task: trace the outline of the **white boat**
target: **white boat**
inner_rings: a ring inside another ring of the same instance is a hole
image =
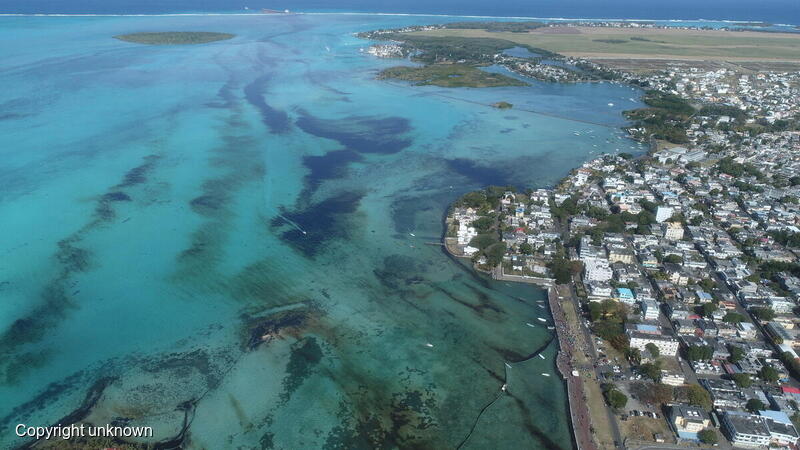
[[[541,354],[537,355],[542,359],[544,360],[546,358]]]
[[[409,233],[410,236],[415,237],[415,234],[413,233]]]
[[[614,103],[610,103],[612,102],[608,103],[609,108],[610,107],[613,107],[614,105]]]
[[[546,322],[546,319],[541,318],[537,318],[538,320],[542,322]]]
[[[547,326],[548,330],[555,330],[555,327],[553,326],[548,326],[548,328]]]
[[[430,348],[434,347],[434,345],[433,344],[428,342],[428,343],[425,344],[426,346]]]
[[[530,327],[535,327],[535,325],[528,322],[526,322],[526,325]]]
[[[506,362],[507,363],[503,363],[505,364],[507,368],[512,368],[512,366]]]
[[[551,375],[547,373],[542,373],[541,375],[548,377]]]
[[[544,309],[545,307],[545,306],[540,304],[539,306],[538,304],[539,307]]]

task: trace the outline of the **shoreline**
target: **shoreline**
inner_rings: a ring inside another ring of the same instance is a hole
[[[554,279],[542,279],[520,280],[509,278],[496,277],[497,273],[502,271],[502,265],[491,272],[486,272],[476,268],[473,263],[467,270],[476,275],[489,275],[493,281],[505,281],[532,284],[546,293],[548,307],[553,325],[554,339],[558,346],[557,354],[553,363],[565,387],[570,432],[572,441],[577,450],[596,450],[600,448],[592,438],[591,413],[588,407],[582,376],[574,376],[573,372],[576,365],[565,336],[567,323],[564,311],[558,300],[558,289],[563,288],[572,289],[573,283],[566,285],[556,285]],[[441,238],[443,243],[442,250],[454,263],[461,265],[461,260],[471,258],[455,254],[447,243],[446,233],[447,229],[447,210],[442,217],[443,230]],[[587,407],[580,407],[576,405],[584,405]]]
[[[563,310],[554,293],[559,287],[553,279],[547,279],[549,283],[543,283],[539,281],[532,281],[496,278],[495,271],[487,272],[477,269],[472,263],[469,268],[463,268],[475,276],[490,275],[493,281],[507,281],[533,284],[544,292],[547,297],[548,308],[553,324],[553,339],[558,347],[557,353],[553,363],[562,380],[566,394],[565,399],[569,420],[568,425],[573,446],[578,450],[598,450],[599,448],[594,442],[589,426],[575,426],[581,423],[589,416],[588,408],[583,408],[581,412],[574,406],[578,401],[572,399],[573,394],[577,395],[577,390],[584,399],[585,394],[582,388],[581,378],[576,379],[570,375],[575,364],[567,354],[568,346],[564,336],[566,324]],[[447,237],[449,208],[442,213],[441,251],[456,264],[461,265],[461,261],[470,257],[455,254],[448,243],[448,239],[454,239]]]

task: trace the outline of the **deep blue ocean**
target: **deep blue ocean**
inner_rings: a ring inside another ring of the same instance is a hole
[[[432,14],[581,18],[624,18],[665,20],[676,19],[696,19],[750,21],[761,21],[786,24],[800,24],[800,0],[680,0],[664,1],[642,0],[513,0],[492,1],[478,0],[405,0],[401,1],[371,0],[259,0],[28,0],[24,1],[4,0],[0,2],[0,13],[91,13],[114,14],[147,14],[193,12],[225,12],[242,11],[246,6],[255,11],[261,8],[286,9],[301,11],[330,11]]]

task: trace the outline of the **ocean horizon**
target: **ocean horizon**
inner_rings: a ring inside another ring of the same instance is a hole
[[[196,1],[184,0],[132,2],[128,0],[75,0],[67,2],[60,0],[31,0],[24,2],[0,1],[0,14],[140,14],[233,13],[259,10],[263,8],[311,13],[329,12],[344,13],[370,13],[517,19],[584,20],[622,20],[743,22],[760,21],[778,25],[800,25],[800,6],[795,0],[765,0],[759,2],[756,9],[751,1],[713,0],[701,2],[682,0],[667,3],[626,0],[599,2],[589,0],[545,1],[508,0],[490,3],[474,0],[442,0],[434,2],[418,0],[399,2],[387,2],[359,0],[336,1],[294,0],[286,3],[221,0],[206,0]]]

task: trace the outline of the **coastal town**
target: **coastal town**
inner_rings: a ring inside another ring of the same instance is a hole
[[[648,74],[616,72],[614,79],[646,87],[643,100],[647,107],[627,112],[630,137],[651,146],[647,154],[607,153],[582,164],[552,189],[492,187],[466,194],[451,206],[446,221],[445,247],[456,256],[471,259],[476,269],[501,280],[534,283],[549,288],[551,309],[561,344],[558,365],[567,382],[575,439],[579,448],[694,448],[701,446],[748,448],[796,448],[800,434],[800,263],[797,258],[800,239],[800,73],[771,71],[744,72],[724,68],[702,69],[684,64]],[[569,61],[608,70],[588,60]]]

